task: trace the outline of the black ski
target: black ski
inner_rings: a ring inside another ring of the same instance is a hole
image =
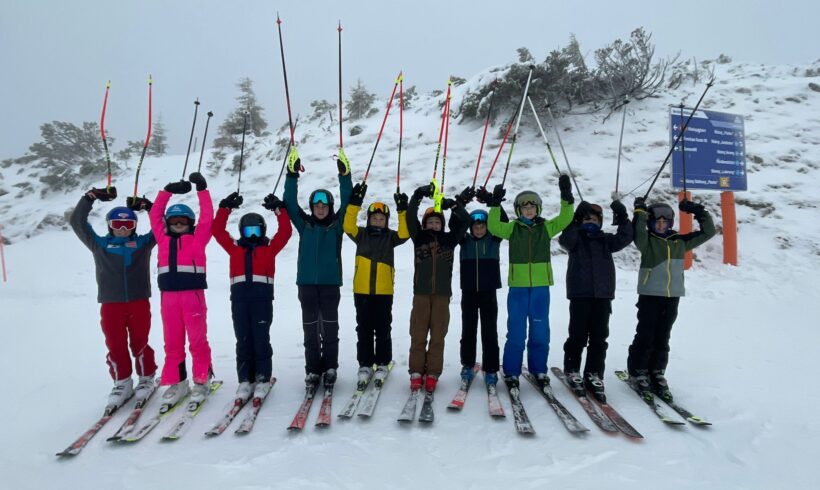
[[[654,394],[649,391],[643,392],[633,387],[629,382],[629,375],[624,371],[615,371],[616,377],[627,384],[652,410],[659,419],[666,424],[676,426],[685,425],[685,423],[669,415],[655,399]]]
[[[512,406],[512,410],[514,418],[514,423],[516,430],[519,434],[525,434],[530,435],[535,433],[534,429],[526,413],[523,404],[520,399],[520,390],[518,386],[511,386],[507,384]]]
[[[580,433],[589,432],[588,428],[578,421],[554,395],[550,386],[541,387],[536,378],[530,372],[526,371],[522,374],[545,399],[561,421],[571,433]]]
[[[423,401],[421,409],[419,416],[419,422],[430,423],[434,422],[434,414],[433,405],[434,397],[433,392],[427,391],[425,389]]]
[[[553,366],[552,371],[570,391],[576,398],[582,406],[585,411],[593,421],[597,425],[603,430],[607,432],[618,432],[619,430],[617,426],[588,398],[584,395],[579,395],[572,389],[566,376],[561,369]]]

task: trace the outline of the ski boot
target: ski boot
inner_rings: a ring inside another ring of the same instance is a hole
[[[240,382],[236,392],[236,399],[241,399],[244,403],[250,398],[254,391],[254,385],[248,381]]]
[[[593,396],[597,400],[602,404],[606,404],[606,397],[604,389],[604,384],[600,376],[596,373],[586,373],[584,376],[584,384],[586,388]]]
[[[424,388],[427,392],[432,393],[435,391],[437,384],[438,377],[434,375],[427,374],[425,378]]]
[[[361,366],[357,373],[357,391],[364,391],[372,376],[374,371],[371,367],[365,366]]]
[[[641,370],[637,370],[629,375],[628,381],[631,387],[645,397],[648,395],[651,399],[651,391],[648,374],[648,370],[643,369]]]
[[[154,375],[147,376],[139,376],[138,382],[135,388],[134,392],[136,399],[138,403],[144,400],[154,392],[155,388],[155,382]]]
[[[515,388],[516,389],[520,388],[519,377],[517,376],[505,376],[504,379],[505,383],[510,390]]]
[[[566,372],[567,381],[571,390],[572,390],[575,395],[581,397],[585,396],[584,382],[582,377],[578,371],[573,371],[571,372]]]
[[[265,398],[267,394],[271,389],[270,378],[266,378],[258,374],[253,392],[253,398]]]
[[[474,376],[474,371],[472,366],[466,365],[462,367],[460,375],[463,382],[469,383],[473,380]]]
[[[378,387],[382,386],[385,380],[389,373],[388,366],[386,365],[379,365],[376,369],[374,375],[374,385]]]
[[[334,385],[337,378],[337,373],[336,369],[331,368],[326,371],[323,376],[323,384],[326,389],[332,389],[333,385]]]
[[[210,381],[206,381],[205,383],[195,383],[191,390],[190,401],[198,405],[202,403],[208,395],[210,390]]]
[[[486,373],[484,374],[484,378],[485,384],[490,385],[496,385],[498,381],[498,376],[496,372],[491,372],[493,373]]]
[[[308,373],[305,378],[306,391],[310,393],[315,393],[319,383],[321,376],[315,373]]]
[[[663,370],[657,370],[651,372],[650,381],[651,391],[667,402],[673,402],[673,397],[669,388],[668,383]]]
[[[189,391],[188,380],[183,380],[178,383],[170,386],[166,389],[162,396],[162,403],[169,408],[174,407],[188,395]]]
[[[542,391],[550,387],[550,380],[547,373],[540,373],[536,375],[536,380],[539,386],[539,387]]]
[[[117,409],[121,407],[134,395],[133,382],[130,377],[122,380],[116,381],[108,397],[107,406],[113,409]]]
[[[410,377],[410,387],[411,391],[417,391],[421,389],[423,384],[423,376],[419,373],[412,373]]]

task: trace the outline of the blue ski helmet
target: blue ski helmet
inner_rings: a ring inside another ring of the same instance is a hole
[[[470,212],[469,218],[470,226],[478,222],[482,222],[486,224],[488,220],[488,212],[482,209],[478,209]]]
[[[193,225],[195,223],[196,217],[192,209],[188,206],[184,204],[175,204],[166,210],[165,217],[166,223],[168,219],[173,217],[180,216],[187,217],[190,221],[190,225]]]
[[[137,220],[137,216],[134,211],[129,208],[120,206],[112,209],[107,213],[106,218],[106,222],[114,219],[126,219]]]

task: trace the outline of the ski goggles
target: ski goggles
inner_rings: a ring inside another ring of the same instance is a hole
[[[650,210],[651,211],[653,219],[658,219],[662,218],[668,221],[674,220],[674,212],[671,208],[667,207],[657,207]]]
[[[169,226],[184,225],[189,225],[189,218],[184,216],[173,216],[175,217],[168,218],[167,223]]]
[[[370,205],[367,212],[371,213],[379,212],[386,215],[389,214],[389,210],[388,206],[384,203],[380,202],[375,202]]]
[[[472,223],[486,223],[487,219],[487,215],[485,213],[479,212],[475,212],[470,214],[470,219]]]
[[[247,238],[254,237],[252,236],[261,237],[262,235],[262,230],[261,226],[257,225],[253,225],[249,226],[244,226],[242,229],[242,235]]]
[[[540,204],[534,201],[525,201],[527,202],[522,202],[518,204],[518,207],[521,208],[529,206],[532,206],[537,208],[541,205]]]
[[[317,192],[313,195],[311,205],[315,204],[320,203],[327,205],[329,205],[330,199],[326,192],[320,191],[321,192]]]
[[[127,230],[129,231],[135,229],[136,225],[136,220],[128,219],[113,219],[108,222],[110,228],[114,230]]]

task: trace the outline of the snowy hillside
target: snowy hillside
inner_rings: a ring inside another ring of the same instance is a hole
[[[208,248],[209,333],[216,375],[226,383],[205,406],[185,438],[172,444],[158,443],[161,427],[135,446],[113,446],[105,441],[126,417],[120,412],[75,460],[61,461],[53,457],[100,416],[110,386],[99,319],[92,257],[61,220],[86,189],[42,198],[22,185],[32,177],[14,167],[0,170],[0,221],[11,244],[5,247],[9,283],[0,283],[0,370],[7,378],[0,419],[8,423],[0,450],[0,487],[5,488],[335,488],[394,488],[454,486],[458,488],[632,488],[654,484],[667,488],[813,488],[814,445],[820,430],[813,408],[820,400],[812,382],[818,343],[815,267],[820,266],[820,227],[816,226],[820,204],[820,94],[817,88],[819,62],[805,66],[718,65],[717,79],[702,107],[744,115],[750,191],[737,193],[740,267],[723,266],[720,234],[698,250],[673,334],[668,379],[680,402],[715,424],[710,428],[664,426],[612,372],[625,367],[627,348],[634,333],[638,252],[632,247],[618,255],[618,289],[611,320],[606,383],[610,402],[646,437],[639,442],[606,434],[595,427],[567,390],[553,379],[556,395],[591,432],[579,438],[569,434],[536,391],[523,386],[522,398],[537,435],[526,439],[515,434],[506,389],[499,388],[507,418],[499,422],[488,417],[483,382],[477,380],[461,414],[444,409],[459,384],[460,292],[454,291],[443,375],[436,393],[436,422],[430,427],[395,422],[407,395],[408,324],[412,290],[412,249],[409,243],[397,249],[396,297],[393,314],[393,348],[396,364],[372,420],[339,420],[334,417],[355,388],[355,314],[351,288],[355,248],[346,237],[343,252],[345,285],[342,289],[340,363],[332,427],[314,430],[315,408],[303,433],[285,431],[303,395],[303,357],[301,316],[294,283],[298,236],[278,256],[272,337],[276,383],[251,435],[239,439],[230,431],[211,441],[202,436],[232,397],[236,384],[227,274],[227,255],[213,240]],[[609,223],[609,196],[614,187],[620,115],[601,124],[602,116],[570,116],[557,121],[584,199],[602,204]],[[687,84],[673,93],[629,105],[620,190],[631,190],[653,174],[668,149],[668,104],[695,103],[704,86]],[[420,97],[404,115],[402,190],[407,192],[430,180],[438,130],[440,98]],[[542,194],[545,217],[558,213],[557,177],[527,110],[507,181],[508,197],[528,187]],[[300,121],[297,138],[306,173],[299,181],[302,203],[312,189],[324,186],[339,197],[335,162],[338,127]],[[264,213],[260,200],[272,189],[284,151],[273,143],[280,135],[250,142],[251,156],[242,177],[243,210]],[[451,124],[446,189],[450,193],[471,183],[481,134],[481,123]],[[380,199],[393,205],[399,115],[392,111],[369,176],[367,202]],[[554,243],[550,365],[561,365],[568,318],[564,281],[566,257]],[[145,160],[140,186],[151,199],[166,182],[180,178],[184,154]],[[355,183],[363,175],[382,116],[382,112],[362,122],[362,134],[345,137],[345,149],[352,163]],[[215,202],[236,189],[236,176],[224,171],[206,175]],[[504,114],[489,133],[478,181],[482,181],[500,142],[497,131]],[[154,285],[152,344],[161,360],[162,334],[157,290]],[[673,201],[668,174],[664,173],[649,199]],[[718,193],[699,192],[694,199],[705,203],[720,225]],[[453,107],[468,88],[491,76],[484,72],[455,89]],[[505,288],[499,292],[499,338],[505,336]],[[106,203],[96,203],[91,221],[101,231]],[[121,190],[130,189],[133,176],[128,171],[114,180]],[[140,219],[140,232],[148,230],[147,219]],[[228,226],[235,233],[237,212]],[[501,168],[490,183],[500,182]]]

